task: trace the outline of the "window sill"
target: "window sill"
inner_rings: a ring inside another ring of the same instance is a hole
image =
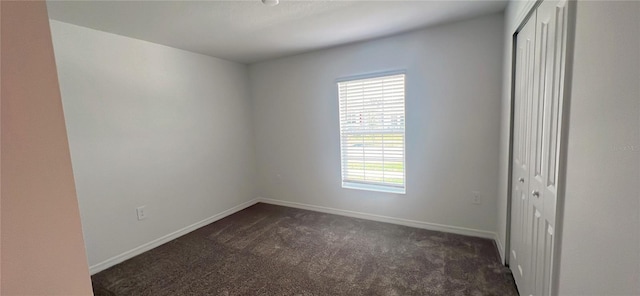
[[[343,182],[342,184],[342,188],[349,189],[363,190],[388,193],[402,194],[406,194],[406,189],[404,188],[385,186],[381,185],[365,184],[361,183]]]

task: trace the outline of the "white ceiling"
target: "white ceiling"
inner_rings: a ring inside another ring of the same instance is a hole
[[[135,38],[238,62],[250,63],[358,41],[381,37],[441,23],[466,19],[481,15],[502,11],[508,0],[490,1],[301,1],[282,0],[278,6],[271,7],[262,4],[260,0],[239,1],[48,1],[49,15],[52,19]]]

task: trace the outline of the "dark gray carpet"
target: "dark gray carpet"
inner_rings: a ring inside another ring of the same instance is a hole
[[[500,264],[495,246],[490,240],[413,228],[259,203],[246,209],[92,276],[95,295],[361,295],[518,295],[509,269]]]

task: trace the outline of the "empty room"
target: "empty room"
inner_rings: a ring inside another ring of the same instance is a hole
[[[640,295],[640,1],[523,1],[371,1],[218,0],[212,1],[0,1],[1,62],[0,135],[0,295]]]

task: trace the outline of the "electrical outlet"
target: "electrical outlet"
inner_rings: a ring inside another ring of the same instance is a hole
[[[480,192],[478,191],[472,191],[472,203],[477,205],[481,204],[481,199]]]
[[[147,218],[147,214],[146,205],[142,206],[141,206],[137,208],[136,207],[137,219],[139,220],[143,220]]]
[[[280,173],[276,173],[275,176],[275,183],[277,184],[281,184],[283,179],[282,175]]]

